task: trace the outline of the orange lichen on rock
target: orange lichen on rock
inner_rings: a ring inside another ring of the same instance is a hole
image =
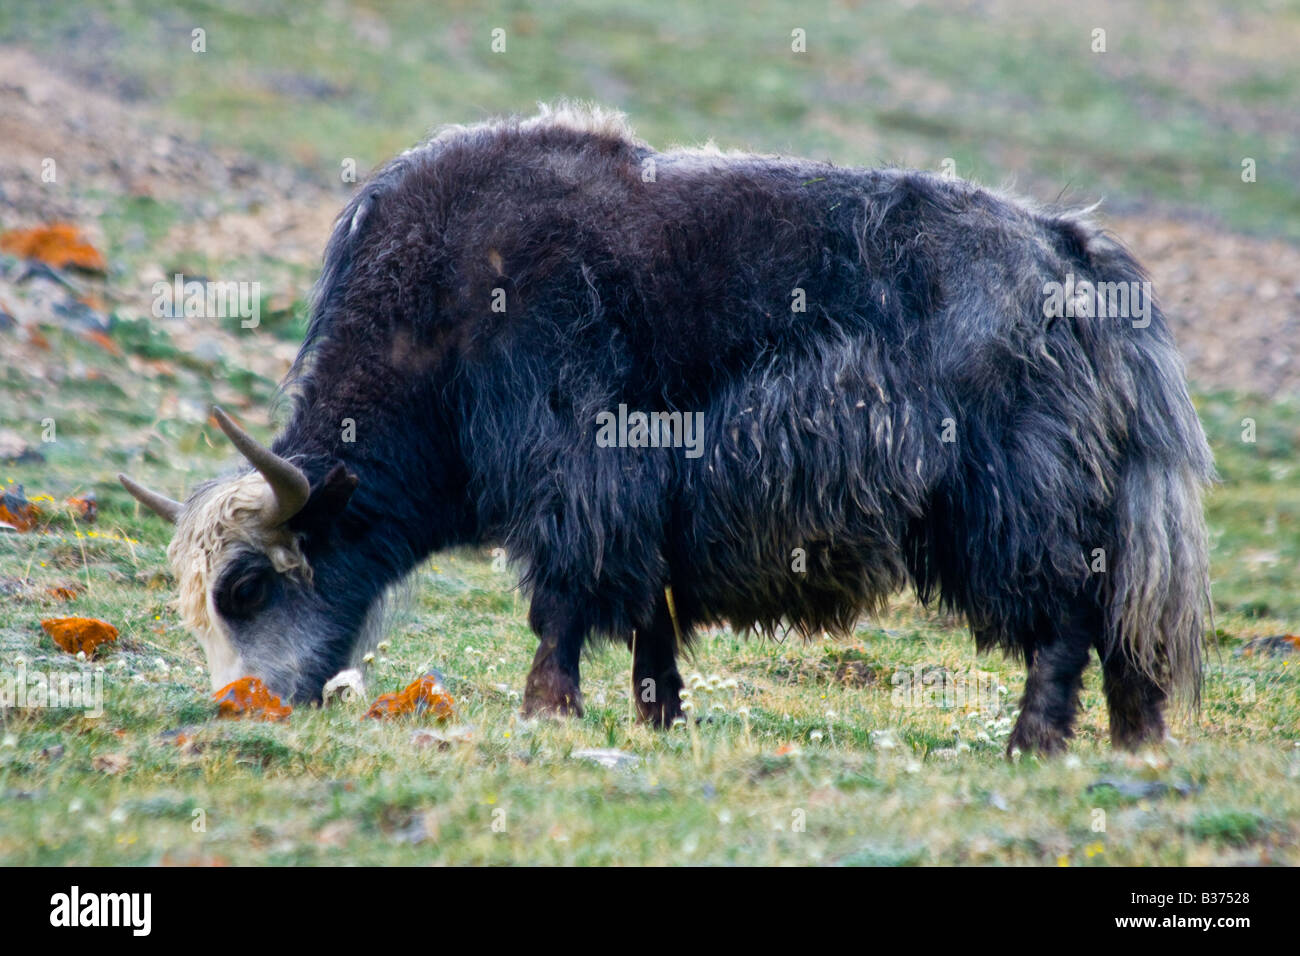
[[[240,719],[245,718],[273,721],[286,720],[292,712],[292,706],[282,704],[279,697],[272,694],[262,681],[255,677],[244,677],[227,685],[212,695],[218,704],[218,716],[222,718]]]
[[[1267,637],[1256,638],[1249,641],[1239,652],[1242,656],[1251,657],[1258,655],[1280,656],[1291,655],[1300,651],[1300,635],[1285,634]]]
[[[118,632],[114,626],[101,620],[78,617],[44,619],[41,624],[43,628],[52,638],[58,647],[69,654],[85,653],[89,658],[101,644],[117,640]]]
[[[436,674],[426,674],[400,692],[380,695],[371,705],[365,716],[369,718],[383,718],[430,713],[437,720],[444,721],[452,716],[454,701]]]
[[[0,235],[0,250],[29,259],[36,259],[58,268],[73,267],[88,271],[102,273],[107,272],[107,264],[101,253],[83,237],[75,225],[65,222],[56,222],[26,229],[9,230]]]
[[[66,499],[65,504],[75,515],[81,521],[92,523],[96,521],[98,514],[98,507],[96,495],[92,492],[82,497],[73,496]]]
[[[0,492],[0,523],[6,524],[23,533],[28,532],[37,525],[40,517],[40,510],[26,499],[20,491]]]

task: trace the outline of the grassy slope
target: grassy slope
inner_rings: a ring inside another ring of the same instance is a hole
[[[1156,201],[1207,211],[1241,227],[1300,237],[1300,124],[1293,106],[1300,70],[1293,53],[1300,40],[1300,4],[1287,0],[1247,10],[1209,0],[1134,5],[1104,1],[1076,11],[1018,0],[969,5],[822,3],[793,7],[779,2],[615,4],[607,0],[570,0],[560,5],[447,2],[434,9],[419,0],[303,7],[288,0],[185,4],[164,13],[153,3],[85,4],[20,0],[0,11],[0,37],[34,46],[129,96],[148,96],[199,125],[210,140],[299,165],[334,181],[345,156],[357,159],[362,169],[409,145],[434,125],[520,109],[557,96],[595,97],[627,110],[650,142],[695,141],[707,135],[726,145],[815,155],[861,165],[892,161],[935,169],[950,156],[959,175],[997,184],[1010,176],[1049,199],[1063,186],[1083,200]],[[1242,189],[1241,158],[1258,160],[1258,181]],[[207,53],[189,52],[194,28],[206,30]],[[793,29],[806,30],[807,53],[791,53]],[[1092,30],[1106,29],[1106,53],[1092,53]],[[506,53],[489,49],[495,28],[506,30]]]
[[[128,325],[117,327],[122,347],[176,363],[175,379],[68,378],[58,389],[10,367],[0,377],[5,422],[58,417],[60,441],[40,447],[48,463],[8,467],[0,477],[58,497],[95,487],[104,511],[93,530],[60,518],[44,534],[0,536],[2,666],[69,668],[39,628],[39,618],[73,612],[113,620],[124,636],[104,657],[106,714],[96,721],[66,711],[0,712],[0,862],[833,862],[1186,863],[1300,859],[1300,680],[1295,659],[1239,656],[1248,637],[1299,632],[1300,447],[1296,405],[1203,395],[1201,405],[1225,481],[1210,499],[1219,636],[1200,718],[1175,728],[1185,744],[1164,757],[1133,761],[1107,750],[1097,675],[1089,674],[1075,759],[1009,764],[1000,758],[1012,705],[1024,681],[1018,664],[975,657],[963,630],[902,600],[848,643],[772,644],[720,634],[701,642],[692,668],[736,680],[709,724],[657,735],[628,723],[629,658],[624,648],[599,649],[584,667],[589,713],[582,722],[521,724],[516,701],[533,647],[519,600],[480,552],[441,556],[426,569],[370,679],[372,692],[397,689],[432,664],[444,669],[473,737],[444,751],[413,744],[410,725],[363,723],[351,708],[299,712],[283,727],[214,722],[199,653],[166,607],[165,527],[136,513],[108,476],[128,463],[158,482],[218,470],[226,447],[174,417],[152,427],[167,394],[208,402],[214,378],[263,403],[273,383],[239,374],[237,364],[195,365]],[[1240,226],[1287,234],[1296,224],[1297,156],[1275,141],[1275,162],[1291,170],[1245,192],[1235,187],[1236,157],[1279,135],[1247,108],[1223,118],[1209,108],[1221,81],[1241,103],[1275,115],[1296,87],[1295,65],[1267,48],[1268,30],[1214,60],[1225,71],[1168,81],[1180,36],[1239,37],[1202,7],[1157,7],[1160,29],[1137,29],[1116,11],[1106,69],[1081,53],[1090,22],[1010,16],[995,30],[976,13],[937,17],[921,6],[904,13],[837,7],[787,23],[774,5],[740,17],[728,5],[657,6],[654,13],[616,13],[591,0],[545,14],[510,4],[486,15],[455,6],[435,25],[423,5],[396,3],[386,48],[367,18],[254,15],[224,3],[159,18],[124,4],[92,15],[58,4],[0,12],[0,35],[46,48],[154,95],[168,112],[200,123],[214,141],[297,161],[309,175],[334,176],[341,155],[373,164],[435,124],[559,94],[601,94],[634,112],[642,133],[657,143],[712,133],[721,141],[864,162],[886,159],[929,165],[954,155],[960,172],[996,182],[1008,171],[1097,193],[1207,206]],[[889,676],[916,665],[994,672],[1008,705],[991,712],[895,705]],[[104,217],[112,260],[130,262],[122,224],[160,214],[119,201]],[[634,769],[607,770],[569,756],[579,747],[618,747],[640,756]],[[1105,778],[1183,786],[1188,793],[1140,798],[1088,786]],[[162,53],[197,24],[208,28],[209,59]],[[105,353],[51,331],[55,354],[96,367]],[[811,59],[790,63],[787,36],[794,25],[809,30]],[[485,48],[493,25],[510,29],[511,55],[495,59]],[[42,587],[74,583],[85,591],[71,606],[47,598]],[[197,746],[181,749],[158,735],[191,726]],[[1292,7],[1272,13],[1283,37],[1299,20]],[[1256,418],[1258,442],[1242,443],[1240,418]],[[1126,144],[1100,134],[1117,127],[1133,132]],[[505,810],[505,832],[492,831],[493,810]],[[348,69],[329,70],[320,50]]]

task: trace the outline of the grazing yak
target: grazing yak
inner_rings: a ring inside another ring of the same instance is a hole
[[[499,543],[520,567],[539,644],[525,687],[524,712],[583,713],[578,673],[583,642],[596,635],[628,642],[641,717],[661,725],[680,715],[678,653],[699,625],[842,632],[905,585],[966,618],[979,649],[1000,648],[1024,658],[1029,675],[1010,749],[1056,751],[1066,743],[1091,649],[1100,655],[1113,744],[1128,748],[1163,737],[1166,698],[1176,691],[1198,699],[1208,576],[1201,494],[1214,469],[1171,335],[1134,258],[1080,215],[1043,210],[959,180],[899,169],[842,168],[821,162],[691,148],[660,153],[632,135],[619,114],[565,105],[528,118],[446,128],[380,169],[343,210],[328,243],[305,343],[284,384],[293,406],[286,428],[267,449],[218,410],[215,417],[252,468],[201,485],[181,504],[121,478],[138,499],[177,525],[170,549],[184,622],[205,646],[214,687],[248,674],[297,701],[310,700],[372,640],[384,594],[433,551],[463,544]]]

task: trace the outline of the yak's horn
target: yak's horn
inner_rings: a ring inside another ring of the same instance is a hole
[[[222,430],[242,454],[263,476],[271,488],[276,500],[276,512],[269,516],[267,523],[272,526],[284,523],[300,511],[310,496],[310,482],[301,469],[259,443],[240,427],[220,408],[214,406],[213,413]]]
[[[131,495],[158,515],[171,523],[175,523],[182,508],[181,503],[143,487],[124,474],[118,473],[118,479]]]

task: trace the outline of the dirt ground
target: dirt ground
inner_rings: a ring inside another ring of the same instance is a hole
[[[302,297],[345,193],[234,152],[199,144],[190,132],[172,128],[146,108],[81,85],[25,51],[9,49],[0,54],[0,142],[4,142],[5,162],[0,167],[0,225],[7,229],[58,220],[72,221],[102,249],[110,196],[146,197],[178,207],[182,215],[153,246],[160,256],[173,249],[216,264],[237,257],[259,257],[262,286],[287,303]],[[1108,219],[1102,209],[1101,220],[1138,254],[1149,270],[1187,362],[1190,380],[1199,390],[1229,389],[1266,396],[1300,393],[1300,249],[1286,243],[1228,232],[1208,222],[1132,216]],[[77,280],[77,288],[62,292],[18,269],[0,277],[0,310],[16,319],[21,331],[50,320],[60,294],[99,301],[126,314],[147,315],[151,283],[165,277],[163,263],[144,262],[128,272],[111,262],[107,281]],[[260,337],[227,335],[208,327],[173,336],[183,347],[216,337],[226,355],[241,354],[258,373],[277,379],[292,357],[293,347],[266,348]],[[26,364],[43,359],[27,335],[0,337],[6,362]],[[42,183],[42,162],[49,156],[58,160],[58,184]]]

